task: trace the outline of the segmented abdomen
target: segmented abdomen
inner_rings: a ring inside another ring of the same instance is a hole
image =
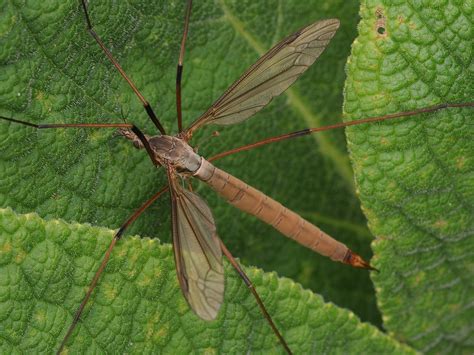
[[[200,168],[193,175],[205,182],[223,197],[230,203],[241,210],[253,215],[272,226],[284,235],[313,250],[321,254],[329,257],[333,260],[343,262],[349,249],[345,245],[334,239],[306,220],[263,193],[222,170],[218,169],[203,158]]]

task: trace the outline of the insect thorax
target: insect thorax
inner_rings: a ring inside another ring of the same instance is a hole
[[[201,157],[197,154],[194,151],[183,139],[171,136],[161,135],[159,136],[155,136],[149,139],[149,142],[159,161],[165,163],[163,162],[171,163],[174,167],[183,172],[193,173],[201,166]]]

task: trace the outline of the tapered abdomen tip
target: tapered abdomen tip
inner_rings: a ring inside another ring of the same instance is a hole
[[[343,263],[350,265],[357,268],[362,268],[371,270],[379,272],[379,270],[373,267],[360,256],[354,252],[349,249],[346,254],[344,258]]]

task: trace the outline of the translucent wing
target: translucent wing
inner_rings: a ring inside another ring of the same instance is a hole
[[[171,178],[172,209],[173,241],[176,266],[179,282],[184,295],[191,308],[201,318],[205,320],[215,319],[223,301],[224,289],[224,275],[222,263],[222,254],[212,213],[206,203],[196,194],[183,188],[177,178]]]
[[[318,58],[334,35],[339,26],[339,19],[330,19],[317,22],[306,27],[284,39],[265,54],[236,81],[226,91],[208,110],[191,125],[187,131],[191,133],[203,124],[212,123],[226,125],[237,123],[250,117],[265,106],[272,98],[280,94],[285,90]]]

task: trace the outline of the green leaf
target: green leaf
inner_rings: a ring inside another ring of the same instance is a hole
[[[474,129],[472,108],[442,110],[436,113],[374,125],[347,129],[347,135],[360,198],[372,232],[377,238],[373,245],[375,255],[374,264],[383,271],[372,277],[376,286],[378,304],[383,315],[384,327],[397,338],[424,352],[441,353],[468,353],[474,350],[472,339],[472,320],[474,316],[472,301],[474,273],[472,258],[474,254],[473,232],[474,228]],[[347,68],[348,76],[345,95],[345,109],[349,120],[415,109],[446,102],[459,103],[472,101],[474,94],[472,38],[473,40],[473,1],[454,3],[442,2],[428,6],[419,2],[392,4],[387,1],[365,1],[361,8],[360,34],[354,44]]]
[[[344,67],[357,24],[357,4],[344,1],[313,2],[238,1],[196,2],[193,12],[185,60],[183,98],[185,122],[189,123],[206,109],[259,55],[279,40],[307,24],[323,18],[340,17],[342,26],[321,58],[289,91],[247,122],[221,130],[220,138],[210,138],[213,127],[203,130],[193,141],[206,156],[277,134],[340,121]],[[122,114],[150,134],[157,133],[135,96],[86,31],[84,17],[77,0],[66,1],[38,0],[25,3],[18,1],[3,2],[0,16],[0,114],[34,122],[122,122]],[[0,126],[0,207],[12,207],[18,213],[36,212],[45,219],[60,219],[115,229],[147,199],[165,183],[163,171],[154,169],[143,151],[136,150],[125,140],[115,137],[112,130],[61,130],[39,131],[2,122]],[[216,164],[306,217],[365,257],[370,258],[369,242],[371,238],[354,192],[353,178],[341,131],[271,145],[224,159]],[[174,99],[175,73],[183,22],[184,2],[152,2],[141,0],[114,3],[91,1],[90,12],[97,31],[153,107],[167,129],[176,133]],[[348,268],[325,259],[284,238],[270,227],[236,210],[204,186],[195,185],[196,190],[208,201],[214,214],[219,233],[229,249],[245,263],[292,278],[337,304],[351,309],[364,320],[380,324],[372,285],[367,272]],[[170,242],[169,203],[166,195],[133,224],[130,232]]]
[[[146,238],[126,237],[116,248],[97,291],[86,308],[81,321],[66,349],[72,353],[94,353],[98,352],[125,353],[153,353],[160,351],[175,353],[203,352],[208,353],[245,353],[249,351],[269,352],[278,349],[278,341],[262,317],[254,299],[240,279],[227,264],[225,302],[216,321],[210,322],[201,321],[190,309],[181,294],[177,283],[171,246]],[[98,265],[98,261],[112,239],[113,231],[88,225],[68,224],[59,220],[44,221],[35,214],[17,215],[9,209],[1,209],[0,213],[1,319],[2,353],[27,352],[49,353],[57,348]],[[399,344],[372,326],[362,323],[350,312],[328,303],[288,279],[278,279],[274,273],[265,274],[260,269],[246,268],[247,273],[254,281],[266,305],[295,353],[347,352],[384,353],[410,353],[409,349]]]

